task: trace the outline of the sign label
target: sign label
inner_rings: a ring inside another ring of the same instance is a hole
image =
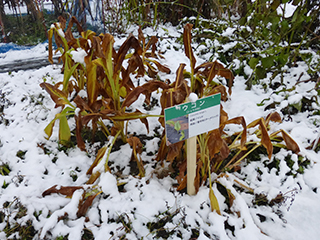
[[[167,139],[167,145],[182,141],[194,136],[210,131],[219,127],[220,115],[220,105],[221,93],[213,95],[199,99],[194,102],[189,102],[181,104],[165,109],[165,127]]]

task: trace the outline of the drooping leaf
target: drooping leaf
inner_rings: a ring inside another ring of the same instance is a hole
[[[106,152],[106,151],[108,148],[109,147],[105,146],[99,149],[96,157],[94,161],[88,170],[87,170],[86,174],[88,175],[92,174],[93,170],[98,164],[102,159]]]
[[[237,124],[242,125],[243,129],[241,140],[241,148],[244,148],[247,138],[247,129],[245,120],[243,116],[239,116],[241,117],[236,117],[228,120],[224,123],[227,124]]]
[[[159,63],[158,61],[150,59],[146,59],[149,61],[155,64],[157,67],[159,71],[169,74],[171,71],[169,68]]]
[[[76,214],[78,218],[83,217],[85,216],[89,208],[92,204],[93,200],[102,192],[97,192],[99,193],[93,194],[85,198],[85,200],[80,201],[79,204],[77,214]]]
[[[65,126],[66,123],[63,121],[65,121],[67,116],[75,115],[74,114],[74,109],[70,108],[71,107],[67,107],[60,113],[56,114],[54,119],[48,124],[44,130],[47,136],[47,140],[48,139],[51,137],[54,125],[56,120],[60,119],[64,119],[62,121],[63,123],[60,125],[59,134],[60,137],[60,131],[66,127],[66,134],[64,133],[62,133],[62,139],[59,137],[60,140],[63,140],[68,141],[68,135],[70,132],[70,128],[68,132],[68,127]],[[59,123],[61,124],[61,122]]]
[[[46,190],[42,193],[43,198],[44,197],[51,194],[56,193],[64,195],[68,197],[72,197],[73,194],[76,190],[83,189],[83,187],[77,186],[69,186],[65,187],[63,186],[57,187],[57,185],[55,185],[50,188]]]
[[[223,101],[227,101],[228,97],[227,92],[225,86],[221,85],[218,85],[212,88],[206,88],[206,91],[204,92],[204,96],[208,96],[219,93],[221,94],[221,100]]]
[[[300,149],[298,145],[291,137],[286,131],[282,130],[281,130],[283,138],[286,144],[287,148],[297,154],[300,152]]]
[[[220,105],[220,126],[224,127],[224,123],[228,120],[228,115],[223,109],[222,105]],[[222,128],[221,130],[223,130]]]
[[[261,133],[261,144],[266,148],[268,155],[269,159],[271,159],[272,154],[273,150],[273,146],[270,139],[265,123],[265,120],[262,118],[258,118],[260,119],[255,120],[248,125],[247,128],[251,128],[256,126],[259,125]]]
[[[143,146],[139,138],[134,136],[134,137],[127,138],[127,141],[130,146],[138,153],[142,153],[142,148]]]
[[[69,22],[68,27],[66,31],[66,36],[70,36],[70,34],[73,38],[72,33],[72,28],[74,24],[76,24],[78,32],[78,33],[82,33],[83,31],[83,29],[75,16],[72,16],[72,17]],[[67,21],[63,19],[63,18],[59,16],[59,21],[63,23],[62,29],[65,29],[66,22]],[[69,38],[68,40],[70,40]]]
[[[277,122],[281,123],[282,121],[282,119],[279,113],[277,112],[273,112],[269,114],[266,118],[266,126],[268,126],[270,121]]]
[[[58,119],[56,118],[55,118],[45,127],[44,132],[45,132],[47,136],[46,138],[47,140],[50,139],[50,138],[52,135],[53,128],[56,120]]]
[[[209,88],[210,85],[215,76],[218,76],[216,75],[226,78],[228,81],[229,95],[231,95],[232,91],[232,87],[234,78],[233,74],[230,70],[225,68],[222,64],[217,61],[213,61],[215,62],[206,62],[198,66],[195,70],[195,74],[199,75],[204,76],[207,82],[206,88]]]
[[[126,73],[128,75],[127,79],[128,77],[129,79],[129,74],[134,73],[134,72],[138,67],[137,76],[138,77],[143,77],[145,73],[145,69],[143,63],[143,62],[140,56],[136,51],[129,59],[128,61],[128,65]],[[126,82],[126,81],[123,76],[123,86]]]
[[[138,39],[141,43],[142,41],[143,49],[145,46],[145,38],[141,28],[141,26],[139,26],[138,33]]]
[[[122,108],[130,106],[131,104],[137,100],[140,95],[140,94],[144,94],[146,97],[147,103],[149,100],[152,92],[156,91],[158,88],[167,89],[170,87],[165,83],[161,81],[153,80],[151,81],[150,81],[141,86],[136,87],[136,88],[127,95],[123,103],[122,104]]]
[[[187,175],[186,175],[182,178],[182,182],[181,180],[180,183],[178,187],[177,186],[177,191],[181,191],[187,187]]]
[[[65,104],[72,106],[72,105],[68,99],[67,96],[67,94],[60,90],[55,86],[45,82],[40,84],[40,86],[46,90],[50,95],[51,99],[56,103],[55,108],[56,108],[60,106],[64,107]]]
[[[186,56],[190,59],[190,65],[193,73],[194,67],[195,69],[196,60],[194,56],[191,44],[191,32],[193,25],[189,23],[184,26],[183,39],[185,51]]]
[[[168,153],[166,159],[166,160],[170,162],[174,160],[175,158],[179,156],[183,145],[183,140],[182,142],[178,142],[170,145],[168,147]]]
[[[150,47],[155,46],[155,45],[158,41],[158,38],[155,36],[151,36],[151,37],[146,46],[144,50],[147,51]]]
[[[215,129],[209,132],[207,144],[211,158],[215,157],[215,153],[216,154],[220,152],[221,157],[224,159],[229,156],[230,151],[227,144],[224,139],[221,138],[220,130],[219,129]]]
[[[130,48],[134,48],[135,50],[138,54],[142,54],[143,51],[140,45],[138,40],[131,34],[130,35],[127,39],[121,46],[119,49],[117,54],[114,60],[114,64],[115,64],[114,70],[115,74],[118,74],[122,66],[122,64],[128,51]]]
[[[146,128],[148,133],[149,133],[149,126],[148,119],[143,117],[144,118],[139,118],[140,121],[144,124]],[[144,114],[142,112],[137,109],[136,110],[135,112],[138,114]]]
[[[176,72],[176,77],[174,85],[175,90],[177,89],[182,85],[183,85],[187,86],[186,81],[185,83],[183,72],[186,65],[187,64],[181,63],[178,68]],[[188,90],[186,86],[186,91]],[[189,97],[189,93],[188,91],[188,95]]]
[[[141,158],[138,157],[137,154],[141,154],[142,152],[142,148],[143,146],[139,138],[135,137],[129,137],[131,138],[127,138],[127,141],[132,148],[133,150],[132,154],[132,158],[136,161],[139,171],[140,177],[144,177],[145,175],[145,171]]]
[[[77,107],[81,109],[81,110],[85,110],[89,112],[92,112],[92,110],[89,106],[85,100],[78,95],[77,95],[74,100],[75,104],[76,102]]]
[[[210,187],[209,192],[209,196],[211,208],[211,211],[216,211],[220,216],[221,214],[219,204],[217,199],[215,195],[211,186]]]
[[[149,62],[143,62],[146,64],[147,68],[147,73],[150,78],[156,78],[158,72],[157,71]]]

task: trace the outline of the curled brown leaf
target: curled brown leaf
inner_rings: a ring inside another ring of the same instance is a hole
[[[73,194],[76,190],[83,189],[83,187],[77,186],[71,186],[63,187],[65,186],[57,187],[59,185],[55,185],[50,188],[46,190],[42,193],[43,198],[44,197],[48,195],[50,195],[54,193],[60,194],[64,195],[68,197],[72,197]]]

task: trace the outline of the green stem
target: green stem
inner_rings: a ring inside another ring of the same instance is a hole
[[[114,137],[112,141],[110,146],[109,146],[107,150],[108,152],[107,151],[107,156],[105,164],[105,172],[107,172],[109,167],[108,166],[108,162],[109,158],[112,148],[116,141],[118,137],[121,132],[122,131],[118,131],[116,135]]]
[[[232,164],[230,168],[232,169],[233,167],[237,165],[244,159],[252,152],[256,149],[261,146],[261,143],[254,146],[254,147],[243,156],[233,164]]]

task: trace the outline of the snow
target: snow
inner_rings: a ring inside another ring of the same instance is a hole
[[[190,93],[188,97],[188,100],[191,102],[195,102],[199,99],[198,98],[197,94],[193,93]]]
[[[73,60],[78,63],[82,63],[81,64],[85,65],[85,63],[84,59],[87,55],[87,53],[85,52],[86,51],[80,48],[77,49],[70,52],[71,55]]]
[[[243,165],[240,173],[230,173],[228,177],[220,177],[215,180],[225,186],[236,197],[230,213],[226,213],[227,207],[224,196],[217,190],[217,183],[212,184],[223,215],[211,212],[207,186],[202,186],[196,196],[190,196],[177,192],[173,186],[176,182],[170,177],[158,178],[151,167],[154,156],[141,155],[146,163],[146,177],[140,179],[129,175],[131,148],[128,144],[121,146],[120,150],[111,153],[109,161],[113,163],[115,168],[123,169],[122,173],[124,177],[120,179],[114,174],[108,172],[102,173],[97,184],[103,191],[93,202],[87,213],[88,221],[84,217],[76,218],[77,206],[84,190],[76,190],[70,199],[58,194],[53,194],[42,197],[43,192],[54,185],[63,186],[83,186],[88,179],[86,172],[95,157],[74,148],[66,152],[58,151],[57,135],[58,129],[55,125],[52,137],[47,140],[43,130],[61,109],[56,109],[48,94],[38,85],[45,80],[50,83],[62,81],[63,76],[58,65],[51,65],[40,69],[0,74],[0,93],[7,102],[0,118],[8,120],[9,124],[0,123],[0,164],[9,164],[11,171],[7,176],[0,175],[0,184],[9,183],[8,187],[0,189],[0,206],[17,198],[28,210],[27,215],[20,221],[32,220],[33,225],[39,232],[39,239],[55,238],[69,234],[68,239],[80,240],[83,228],[90,229],[97,240],[104,239],[119,239],[124,233],[128,239],[153,239],[156,230],[152,235],[148,228],[148,223],[157,222],[168,212],[174,216],[163,228],[179,231],[183,239],[191,239],[193,229],[199,229],[199,240],[214,239],[228,240],[229,239],[245,240],[268,239],[283,240],[318,239],[320,232],[320,178],[319,153],[306,149],[320,132],[316,123],[320,116],[312,116],[306,111],[291,116],[291,120],[270,124],[273,131],[285,129],[298,144],[301,150],[300,154],[311,162],[303,174],[287,175],[288,171],[298,171],[299,167],[298,156],[289,151],[283,149],[273,156],[280,160],[279,169],[269,169],[264,165],[273,162],[265,156],[261,156],[261,160],[249,162]],[[289,89],[295,86],[294,90],[276,94],[271,90],[264,90],[260,85],[254,86],[251,91],[246,90],[245,78],[237,76],[234,81],[233,92],[228,101],[221,103],[230,118],[244,116],[247,124],[274,111],[281,113],[281,109],[301,101],[302,97],[318,97],[314,89],[314,83],[301,82],[308,79],[307,66],[301,63],[297,63],[300,67],[289,69],[283,80]],[[175,41],[164,38],[160,41],[159,49],[165,49],[165,62],[173,72],[168,78],[174,82],[175,72],[180,63],[185,63],[188,71],[189,60],[180,47],[177,51],[173,47]],[[269,202],[281,192],[285,197],[285,202],[269,207],[253,205],[254,196],[244,191],[237,191],[233,186],[237,181],[253,189],[255,194],[265,194]],[[0,55],[1,62],[6,63],[14,60],[46,56],[45,44],[40,44],[30,50],[12,51]],[[172,27],[167,26],[158,28],[159,36],[170,34],[177,37],[182,35]],[[146,152],[155,154],[158,147],[159,137],[146,142]],[[129,131],[144,131],[140,121],[130,121]],[[71,53],[75,61],[82,62],[84,55],[79,50]],[[291,170],[284,160],[288,154],[292,156],[293,166]],[[0,224],[0,239],[6,238],[3,229],[7,226],[5,221]],[[230,133],[241,130],[240,126],[230,125],[226,131]],[[151,131],[159,125],[156,118],[149,120]],[[272,102],[278,102],[274,109],[264,111],[265,107]],[[115,46],[119,46],[126,39],[116,38]],[[155,35],[149,28],[145,28],[145,35]],[[17,151],[27,151],[22,158],[17,156]],[[141,108],[142,97],[134,107]],[[130,225],[133,231],[126,231],[125,224]],[[233,29],[227,29],[226,36],[232,34]],[[304,72],[299,84],[295,80]],[[189,101],[195,101],[197,96],[191,95]],[[66,213],[69,220],[60,220]],[[251,69],[246,65],[245,71],[250,74]],[[118,184],[125,183],[121,192]],[[78,178],[74,181],[71,176],[75,173]],[[259,219],[260,214],[265,217],[265,222]],[[167,239],[178,239],[175,234]],[[48,154],[40,147],[43,143]],[[33,214],[42,212],[37,219]],[[80,96],[87,96],[83,90]],[[159,107],[154,110],[159,115]],[[197,64],[204,60],[198,58]],[[258,105],[264,100],[264,106]],[[231,226],[225,231],[225,225]],[[312,105],[318,110],[320,106]],[[14,215],[9,220],[13,221]]]
[[[296,10],[297,8],[298,7],[290,3],[285,3],[287,4],[280,4],[280,5],[277,9],[278,14],[283,14],[284,12],[284,17],[288,18],[292,16]]]

